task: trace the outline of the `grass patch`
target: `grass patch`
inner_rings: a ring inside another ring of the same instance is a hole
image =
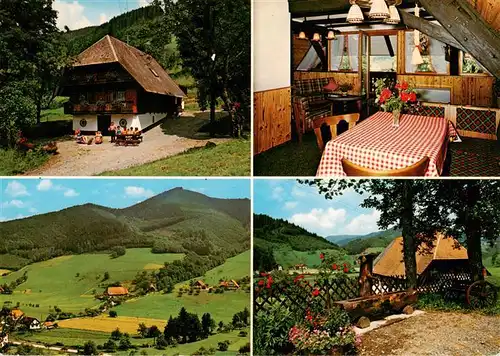
[[[41,166],[47,162],[50,156],[48,154],[38,151],[33,151],[24,153],[18,151],[14,149],[0,149],[0,176],[9,176],[21,174],[34,169]]]
[[[226,261],[223,265],[217,267],[207,272],[203,278],[204,282],[210,285],[217,285],[221,279],[225,280],[236,279],[240,279],[244,277],[249,276],[251,272],[250,261],[250,250],[247,251],[236,256],[228,259]]]
[[[58,108],[52,109],[42,110],[41,115],[41,122],[58,121],[68,120],[69,121],[73,120],[73,116],[71,115],[64,114],[64,110],[63,106]]]
[[[208,148],[203,147],[192,149],[180,154],[153,162],[142,165],[121,170],[105,172],[100,175],[106,176],[250,176],[250,140],[242,139],[236,139],[225,143],[220,143],[216,147]]]
[[[257,155],[254,158],[254,175],[259,176],[315,176],[321,157],[321,153],[317,145],[314,133],[308,133],[303,136],[303,140],[302,145],[295,141],[291,141]]]
[[[479,309],[473,309],[468,306],[465,301],[465,295],[463,300],[449,300],[445,299],[443,295],[434,293],[425,294],[419,295],[419,298],[415,306],[418,309],[434,311],[456,312],[460,312],[467,313],[474,312],[486,315],[500,315],[500,300],[498,300],[496,305],[487,308]]]
[[[311,268],[315,268],[319,267],[321,263],[320,253],[332,254],[331,255],[337,256],[336,261],[348,262],[352,267],[354,260],[353,256],[344,255],[337,249],[325,249],[314,251],[299,251],[291,249],[287,246],[285,247],[274,248],[274,256],[277,263],[281,266],[286,269],[294,266],[297,264],[304,264]]]
[[[140,248],[136,249],[127,249],[127,254],[112,260],[108,254],[88,254],[64,256],[42,262],[29,265],[4,277],[0,277],[0,284],[9,283],[22,275],[26,270],[28,274],[28,280],[16,289],[12,295],[0,295],[0,305],[9,300],[13,305],[20,302],[20,307],[27,315],[43,319],[48,315],[49,311],[53,306],[57,306],[66,312],[76,313],[95,306],[101,303],[94,298],[92,293],[94,289],[99,293],[105,290],[99,286],[106,271],[110,274],[110,279],[106,283],[117,281],[129,281],[133,279],[138,271],[142,271],[149,263],[161,264],[182,258],[183,254],[152,254],[148,248]]]

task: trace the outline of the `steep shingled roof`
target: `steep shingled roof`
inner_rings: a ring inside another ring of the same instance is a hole
[[[145,91],[153,93],[178,97],[185,97],[184,93],[161,66],[152,56],[141,51],[111,36],[107,35],[78,55],[74,67],[78,67],[109,63],[119,63],[141,86]]]
[[[468,260],[467,250],[462,246],[455,248],[455,243],[459,243],[453,238],[444,238],[442,234],[438,234],[431,250],[423,254],[419,252],[416,254],[417,270],[418,275],[422,274],[427,268],[433,260]],[[373,274],[388,276],[405,276],[405,269],[402,250],[403,246],[403,238],[399,237],[394,239],[386,249],[375,259],[373,269]]]

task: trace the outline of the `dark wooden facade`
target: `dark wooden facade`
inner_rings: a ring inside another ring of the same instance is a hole
[[[180,104],[180,98],[146,92],[119,63],[110,63],[87,66],[74,67],[66,72],[64,87],[62,94],[71,98],[64,106],[64,114],[77,115],[100,114],[133,114],[156,113],[170,113],[175,112]]]

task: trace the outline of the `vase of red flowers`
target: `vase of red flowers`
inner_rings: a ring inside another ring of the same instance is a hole
[[[376,102],[384,111],[393,113],[393,127],[399,127],[400,117],[404,110],[409,108],[411,106],[416,104],[417,100],[417,95],[414,89],[406,82],[398,82],[392,90],[390,86],[386,86],[385,80],[381,79],[376,82],[376,91],[377,97]]]

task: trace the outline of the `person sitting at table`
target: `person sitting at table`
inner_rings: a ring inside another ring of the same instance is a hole
[[[87,144],[87,140],[86,136],[83,136],[80,129],[77,129],[75,132],[75,138],[77,143],[80,144]]]
[[[110,141],[111,143],[115,142],[116,130],[116,126],[114,122],[111,122],[109,129],[108,127],[109,134],[110,132],[111,141]]]
[[[134,134],[138,136],[140,136],[140,132],[137,126],[134,130]]]
[[[95,144],[101,144],[103,143],[103,139],[102,134],[100,131],[97,131],[95,135]]]
[[[118,136],[122,135],[122,129],[120,125],[119,124],[116,128],[116,135]]]

